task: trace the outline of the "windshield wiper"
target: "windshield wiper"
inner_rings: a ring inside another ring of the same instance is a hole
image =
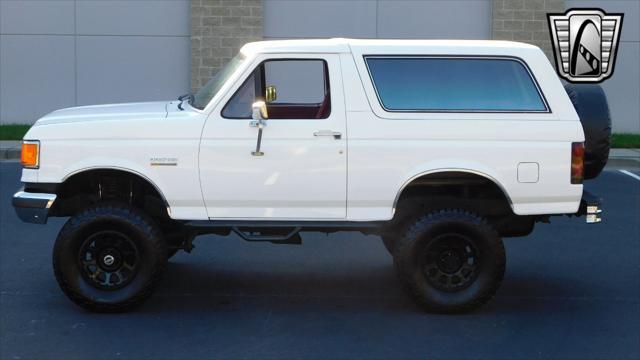
[[[182,106],[183,102],[188,99],[188,103],[192,105],[195,99],[193,94],[192,93],[188,93],[178,97],[178,99],[180,102],[178,106],[178,107],[180,110],[184,110],[184,108]]]

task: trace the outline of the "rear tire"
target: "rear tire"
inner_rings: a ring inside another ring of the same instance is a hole
[[[461,210],[441,210],[418,218],[407,226],[403,237],[399,239],[394,252],[394,263],[397,274],[407,292],[421,307],[430,312],[445,313],[458,313],[472,310],[484,304],[494,296],[500,285],[504,275],[506,262],[505,251],[500,237],[487,221],[475,214]]]
[[[167,261],[167,247],[160,231],[153,220],[138,210],[127,205],[115,203],[96,204],[68,220],[60,232],[54,246],[53,259],[54,273],[61,289],[74,303],[89,310],[99,312],[121,312],[129,310],[145,301],[152,293],[162,274]]]

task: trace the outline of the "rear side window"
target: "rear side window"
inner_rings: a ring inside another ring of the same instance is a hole
[[[431,57],[364,57],[381,105],[388,111],[409,111],[498,112],[545,112],[549,110],[528,70],[519,60],[508,58],[453,58]]]

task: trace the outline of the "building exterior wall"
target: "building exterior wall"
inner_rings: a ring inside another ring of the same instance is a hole
[[[560,12],[573,7],[600,7],[609,12],[624,12],[625,16],[614,76],[602,83],[610,103],[615,132],[640,132],[640,1],[631,0],[594,1],[590,0],[330,0],[31,0],[0,0],[0,123],[31,123],[48,112],[63,107],[102,103],[171,99],[184,92],[198,89],[247,42],[265,39],[343,37],[366,38],[427,38],[502,39],[529,42],[542,48],[553,62],[546,12]]]
[[[640,1],[604,1],[582,0],[509,0],[493,0],[492,23],[492,38],[497,39],[521,41],[533,44],[543,49],[552,63],[555,65],[547,20],[547,13],[561,13],[570,8],[601,8],[606,12],[621,12],[625,14],[614,75],[601,84],[607,96],[611,112],[614,132],[623,132],[640,133],[640,64],[640,17]]]
[[[327,2],[322,0],[291,1],[286,0],[264,0],[265,16],[264,37],[268,39],[345,37],[362,38],[423,38],[488,39],[491,35],[491,0],[441,0],[423,1],[401,0],[336,0]]]
[[[189,0],[91,0],[50,0],[30,1],[0,0],[0,123],[32,123],[44,114],[59,108],[91,104],[170,99],[189,90],[190,56]]]
[[[217,71],[223,65],[235,55],[243,44],[253,41],[262,40],[263,36],[263,5],[261,0],[191,0],[191,87],[194,92],[204,85]]]
[[[564,0],[493,0],[492,15],[492,39],[517,41],[529,43],[540,47],[552,62],[553,56],[552,44],[550,40],[549,29],[547,19],[547,13],[551,12],[556,13],[562,13],[565,9],[565,4]]]

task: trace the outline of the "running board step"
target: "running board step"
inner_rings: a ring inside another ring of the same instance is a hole
[[[277,244],[301,244],[302,240],[299,234],[301,228],[300,226],[288,228],[286,227],[279,227],[261,228],[233,226],[231,230],[246,241],[251,241],[255,242],[260,241],[265,241]]]

